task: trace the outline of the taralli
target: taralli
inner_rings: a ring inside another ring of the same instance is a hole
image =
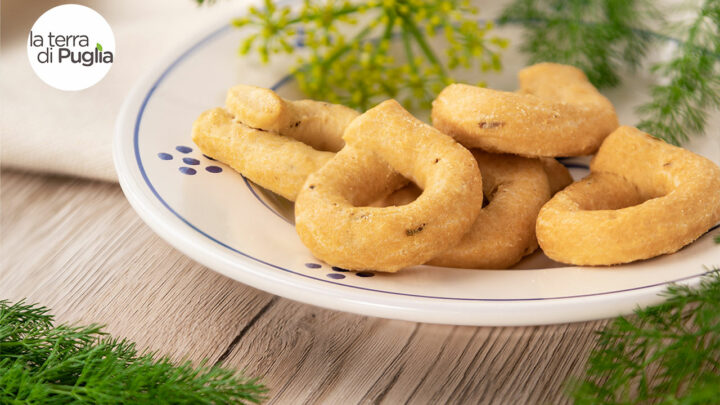
[[[433,125],[468,148],[479,148],[496,153],[509,153],[532,157],[553,157],[586,155],[594,153],[608,134],[618,127],[618,120],[613,105],[594,88],[582,71],[570,66],[547,63],[542,63],[522,69],[519,74],[520,90],[516,93],[499,91],[462,84],[453,84],[445,88],[433,102],[432,115]]]
[[[295,228],[302,243],[320,260],[343,269],[394,272],[406,267],[423,264],[445,267],[496,269],[509,268],[540,247],[550,259],[574,265],[609,265],[627,263],[677,251],[698,238],[720,220],[720,168],[703,157],[665,143],[632,127],[620,127],[612,104],[595,89],[580,70],[570,66],[542,63],[520,71],[518,92],[505,92],[458,84],[447,86],[433,103],[432,116],[434,127],[419,121],[392,99],[384,102],[361,115],[347,107],[309,100],[289,101],[271,90],[247,85],[235,86],[228,91],[225,107],[205,111],[193,125],[193,139],[203,153],[229,165],[255,183],[294,202]],[[566,167],[554,158],[595,154],[587,177],[575,183]]]
[[[565,166],[553,158],[540,158],[539,160],[546,174],[550,189],[551,196],[573,183],[573,179]],[[421,194],[422,190],[412,183],[404,187],[377,201],[371,205],[378,206],[405,205],[417,198]],[[481,153],[479,150],[473,150],[473,154]],[[486,184],[484,182],[484,189]]]
[[[591,164],[591,175],[571,185],[554,196],[540,211],[536,229],[539,243],[547,256],[561,262],[579,265],[608,265],[631,262],[674,252],[695,240],[720,220],[720,168],[710,161],[687,150],[669,145],[634,128],[622,126],[607,137]]]
[[[488,269],[502,269],[510,267],[538,248],[535,236],[535,225],[538,213],[543,205],[550,199],[550,190],[547,177],[541,163],[536,159],[531,159],[510,155],[497,155],[474,150],[472,154],[476,157],[483,179],[483,191],[488,203],[481,211],[473,226],[458,244],[444,251],[427,263],[433,265],[452,267]]]
[[[230,166],[255,183],[288,199],[294,201],[308,175],[324,165],[333,155],[330,151],[339,150],[344,145],[342,134],[347,124],[360,114],[346,107],[307,100],[294,102],[282,99],[270,90],[247,86],[235,86],[228,93],[226,102],[228,110],[217,108],[204,112],[193,124],[192,138],[203,153]]]
[[[535,236],[535,226],[539,209],[550,199],[550,177],[564,178],[562,170],[549,163],[552,175],[546,169],[544,162],[519,156],[490,154],[477,150],[473,151],[483,178],[483,194],[488,203],[483,208],[471,229],[456,246],[450,248],[429,261],[428,264],[449,267],[493,269],[502,269],[510,267],[527,255],[536,250],[538,246]],[[411,183],[378,202],[380,206],[405,205],[415,200],[423,191]],[[569,175],[564,166],[552,159],[558,165]]]
[[[295,199],[308,175],[323,166],[334,154],[330,152],[319,151],[294,139],[274,133],[251,128],[235,121],[232,114],[221,108],[215,108],[201,114],[193,125],[192,138],[204,154],[228,165],[255,183],[292,201]]]
[[[565,166],[553,158],[539,158],[540,161],[547,176],[549,183],[551,195],[553,195],[560,191],[572,183],[573,183],[573,179]]]
[[[388,100],[371,109],[353,121],[346,130],[344,137],[347,145],[319,170],[310,175],[298,197],[295,206],[296,230],[301,240],[315,256],[330,264],[352,270],[368,269],[393,272],[405,267],[424,263],[441,252],[458,243],[473,224],[482,207],[482,180],[477,164],[471,153],[446,135],[414,118],[394,100]],[[425,191],[416,200],[404,206],[380,207],[364,206],[399,184],[395,172],[405,176]]]
[[[339,151],[344,145],[342,134],[351,121],[360,114],[353,109],[340,105],[311,100],[290,101],[282,98],[271,90],[263,88],[245,85],[237,85],[228,91],[226,102],[227,110],[234,114],[237,120],[250,127],[266,130],[288,136],[313,147],[317,150],[335,152]]]

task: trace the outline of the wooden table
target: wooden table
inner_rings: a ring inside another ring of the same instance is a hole
[[[106,323],[108,332],[137,341],[138,345],[178,359],[199,360],[205,358],[262,378],[270,390],[270,403],[460,403],[557,404],[570,402],[563,392],[567,376],[579,374],[594,343],[594,332],[608,321],[520,328],[464,327],[424,324],[373,318],[321,309],[268,294],[222,276],[182,255],[154,234],[133,211],[117,185],[77,179],[4,171],[1,176],[2,239],[0,277],[0,298],[15,300],[23,298],[49,306],[62,322]]]

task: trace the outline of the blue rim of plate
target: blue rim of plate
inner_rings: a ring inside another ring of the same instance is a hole
[[[203,37],[181,54],[167,67],[163,71],[150,88],[144,97],[136,117],[133,133],[133,149],[138,167],[143,179],[151,191],[162,205],[166,207],[171,213],[191,228],[209,240],[231,251],[254,261],[279,270],[314,280],[350,288],[393,295],[430,299],[459,301],[504,302],[542,301],[570,299],[617,294],[656,287],[688,280],[720,271],[712,269],[696,274],[658,283],[617,290],[575,295],[552,297],[518,298],[473,298],[432,296],[383,290],[345,284],[305,274],[267,262],[236,249],[218,240],[191,223],[168,204],[160,195],[149,179],[140,156],[139,143],[139,128],[148,103],[159,86],[172,70],[195,51],[221,34],[232,28],[231,24],[226,24]],[[286,218],[269,206],[254,190],[250,182],[243,176],[244,181],[254,196],[259,202],[276,215],[289,222]],[[293,79],[291,75],[286,75],[270,88],[277,89]],[[719,223],[707,231],[704,235],[720,227]]]

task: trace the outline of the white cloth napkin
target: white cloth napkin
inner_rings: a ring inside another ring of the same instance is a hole
[[[184,43],[192,40],[214,23],[219,24],[243,13],[249,4],[257,2],[243,0],[217,1],[215,5],[198,7],[194,0],[173,0],[73,1],[3,0],[1,4],[0,73],[0,161],[4,167],[117,181],[112,159],[111,147],[116,117],[123,101],[136,81],[161,59]],[[116,57],[111,70],[103,80],[91,88],[76,92],[61,91],[48,86],[35,75],[28,61],[26,46],[28,34],[35,20],[46,10],[63,3],[79,3],[92,8],[103,16],[113,29],[116,42]]]

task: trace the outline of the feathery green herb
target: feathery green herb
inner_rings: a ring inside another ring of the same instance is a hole
[[[529,53],[531,62],[553,62],[573,65],[583,70],[594,85],[601,88],[615,86],[620,82],[619,73],[620,68],[625,66],[636,67],[645,55],[652,37],[645,29],[651,17],[656,18],[658,14],[647,0],[515,0],[504,11],[500,19],[501,23],[515,22],[523,24],[526,29],[522,46],[522,50]]]
[[[457,68],[477,68],[482,71],[501,70],[500,50],[509,44],[505,39],[488,35],[493,26],[492,22],[477,23],[478,10],[470,5],[468,0],[375,0],[350,2],[346,0],[304,0],[299,9],[279,5],[270,0],[265,0],[263,8],[251,7],[247,16],[233,21],[234,26],[254,28],[240,44],[240,54],[257,52],[265,63],[276,53],[295,53],[299,55],[292,71],[303,92],[311,98],[345,104],[355,108],[366,109],[387,97],[398,98],[409,108],[420,106],[427,107],[441,89],[453,81],[450,74]],[[431,45],[430,39],[436,36],[443,37],[445,54],[441,55]]]
[[[705,277],[697,289],[672,284],[665,293],[666,301],[661,304],[637,310],[634,317],[619,317],[599,333],[597,346],[591,353],[584,377],[570,382],[570,393],[577,404],[643,404],[652,403],[675,404],[717,404],[720,400],[720,275],[716,272]]]
[[[0,403],[8,404],[125,403],[194,403],[201,404],[260,403],[264,398],[266,388],[255,379],[246,379],[229,370],[204,365],[193,366],[189,361],[175,366],[165,357],[157,358],[151,353],[138,353],[133,343],[109,338],[98,325],[81,326],[53,325],[53,317],[46,308],[21,302],[12,304],[2,299],[0,303]]]
[[[638,127],[672,144],[679,145],[688,140],[691,135],[704,132],[709,111],[720,108],[720,0],[705,0],[698,11],[694,20],[678,29],[680,43],[674,57],[666,62],[656,64],[652,69],[668,82],[651,88],[652,101],[640,107],[639,111],[643,116],[643,120],[639,123]]]
[[[653,39],[661,35],[651,33],[647,28],[665,26],[661,14],[647,0],[515,0],[505,9],[501,22],[522,22],[526,29],[523,49],[529,53],[532,62],[549,61],[574,65],[584,70],[592,82],[599,87],[619,85],[619,73],[622,68],[635,68],[642,62]],[[678,48],[670,60],[655,65],[652,70],[656,73],[661,84],[651,88],[652,100],[638,108],[641,118],[638,127],[667,142],[678,145],[688,140],[690,136],[704,132],[709,110],[720,108],[720,3],[716,0],[704,0],[689,24],[674,29],[671,35],[679,40]]]

